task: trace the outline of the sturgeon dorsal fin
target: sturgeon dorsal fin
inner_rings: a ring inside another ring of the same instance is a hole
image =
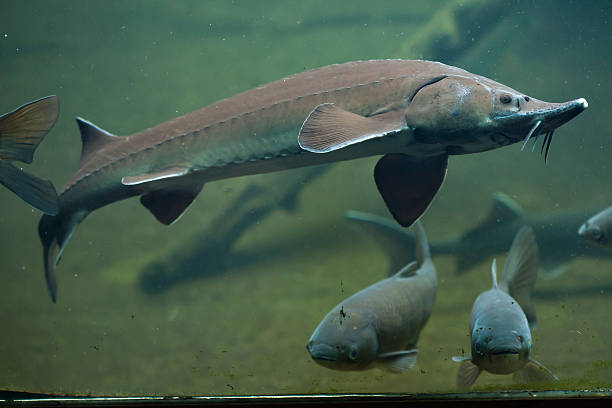
[[[81,134],[82,146],[81,159],[80,157],[79,167],[95,152],[104,146],[119,139],[119,137],[104,130],[92,123],[78,116],[76,119]]]
[[[172,189],[165,189],[154,191],[144,195],[140,199],[141,203],[155,216],[158,221],[165,225],[169,225],[176,221],[182,215],[202,189],[203,184],[198,184],[190,188]]]
[[[298,143],[302,149],[315,153],[325,153],[343,148],[347,146],[403,130],[407,126],[396,118],[387,118],[388,120],[369,118],[344,110],[331,103],[325,103],[317,106],[308,116],[301,127],[298,138]]]

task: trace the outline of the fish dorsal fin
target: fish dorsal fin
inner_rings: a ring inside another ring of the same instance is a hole
[[[407,371],[413,368],[416,363],[417,359],[418,349],[411,349],[409,350],[405,350],[393,352],[383,353],[378,356],[379,362],[383,367],[390,371],[398,373],[402,373]]]
[[[160,222],[165,225],[169,225],[176,221],[182,215],[202,189],[203,183],[190,188],[170,189],[171,188],[154,191],[141,196],[140,201],[156,218]]]
[[[120,139],[119,137],[104,130],[92,123],[78,116],[76,119],[81,134],[82,146],[81,159],[80,157],[79,167],[91,157],[91,155],[106,145]]]
[[[385,251],[390,260],[389,271],[389,275],[395,274],[399,270],[410,260],[410,251],[414,248],[415,242],[414,236],[392,219],[362,212],[350,210],[345,213],[346,218],[357,223],[364,232]]]
[[[444,155],[425,158],[418,160],[404,154],[394,153],[383,156],[376,164],[374,174],[376,185],[390,212],[401,225],[406,227],[411,225],[425,212],[441,185],[445,177],[448,163],[448,156]]]
[[[493,223],[496,225],[522,217],[522,211],[518,203],[514,201],[511,197],[501,192],[493,193],[492,203],[486,218],[485,222]]]
[[[514,239],[505,263],[501,278],[500,287],[509,293],[519,304],[523,310],[532,329],[536,327],[536,318],[535,309],[532,300],[532,295],[537,278],[537,274],[539,266],[539,254],[538,247],[532,227],[527,226],[523,226],[517,233]]]
[[[494,258],[492,262],[491,268],[492,280],[492,287],[494,288],[498,288],[497,275],[496,258]]]
[[[34,152],[44,137],[50,130],[56,122],[59,112],[59,105],[57,96],[51,95],[25,104],[6,114],[0,115],[0,159],[20,161],[26,163],[32,163]]]
[[[419,268],[420,264],[416,261],[412,261],[401,269],[400,271],[396,273],[395,277],[400,278],[407,278],[413,276]]]
[[[315,153],[325,153],[336,150],[371,139],[380,137],[406,129],[406,125],[397,119],[389,120],[383,120],[365,117],[342,109],[332,103],[325,103],[317,106],[309,115],[304,122],[299,133],[298,142],[302,149]]]

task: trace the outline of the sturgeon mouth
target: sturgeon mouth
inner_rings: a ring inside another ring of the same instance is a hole
[[[588,102],[583,97],[575,100],[564,103],[555,103],[535,102],[542,105],[542,107],[526,111],[520,111],[504,116],[500,116],[495,119],[502,125],[512,126],[520,122],[528,124],[529,130],[520,150],[523,150],[531,138],[533,138],[533,143],[531,149],[532,153],[541,134],[545,135],[541,145],[540,154],[544,154],[545,163],[547,163],[547,158],[555,130],[572,119],[585,110],[588,106]]]

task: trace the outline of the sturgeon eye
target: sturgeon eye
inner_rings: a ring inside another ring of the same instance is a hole
[[[593,239],[598,240],[600,240],[601,239],[603,234],[602,233],[601,229],[597,226],[596,226],[592,228],[591,232]]]
[[[512,96],[508,94],[502,94],[499,99],[502,104],[508,104],[512,102]]]
[[[524,96],[524,98],[525,102],[529,102],[530,101],[530,97],[528,96]]]
[[[358,355],[358,351],[356,347],[351,347],[348,355],[349,359],[354,361],[356,360]]]
[[[517,336],[519,341],[520,341],[522,344],[524,340],[523,336],[519,335]]]

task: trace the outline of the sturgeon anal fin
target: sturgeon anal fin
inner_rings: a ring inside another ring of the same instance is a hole
[[[374,171],[374,176],[377,187],[393,217],[403,226],[407,227],[414,223],[425,211],[442,184],[447,171],[448,156],[444,155],[429,158],[422,160],[415,160],[405,154],[387,154],[378,161]]]
[[[463,360],[460,365],[457,376],[457,387],[460,389],[466,389],[471,387],[474,383],[478,377],[481,371],[479,367],[474,364],[471,360]]]
[[[382,366],[390,371],[398,373],[402,373],[407,371],[413,368],[416,363],[417,359],[418,349],[411,349],[407,350],[385,353],[378,355],[379,362]]]
[[[558,378],[547,368],[536,360],[529,360],[526,365],[519,370],[514,373],[513,377],[516,382],[523,384],[527,384],[535,382],[551,382],[558,381]]]
[[[16,160],[27,163],[31,163],[33,159],[33,155],[35,150],[44,137],[50,130],[56,122],[59,112],[58,96],[51,95],[23,105],[12,111],[0,116],[0,159],[9,160]]]
[[[76,121],[80,131],[82,144],[82,148],[79,167],[93,154],[104,146],[117,140],[123,139],[107,131],[80,117],[76,117]]]
[[[202,184],[190,189],[186,188],[180,189],[165,189],[152,192],[141,196],[140,200],[143,205],[152,212],[158,221],[165,225],[169,225],[176,221],[185,211],[202,189]]]
[[[52,183],[48,180],[35,177],[7,162],[0,160],[0,184],[2,184],[32,206],[49,215],[56,215],[59,210],[58,196]]]
[[[298,142],[302,149],[315,153],[324,153],[340,149],[353,144],[380,137],[405,129],[405,124],[401,123],[396,119],[388,120],[369,118],[344,110],[331,103],[326,103],[317,106],[305,120],[299,133]]]
[[[127,176],[123,177],[121,181],[123,185],[129,186],[136,185],[159,180],[176,177],[184,176],[189,172],[189,168],[183,167],[174,167],[162,170],[138,175],[134,176]]]

